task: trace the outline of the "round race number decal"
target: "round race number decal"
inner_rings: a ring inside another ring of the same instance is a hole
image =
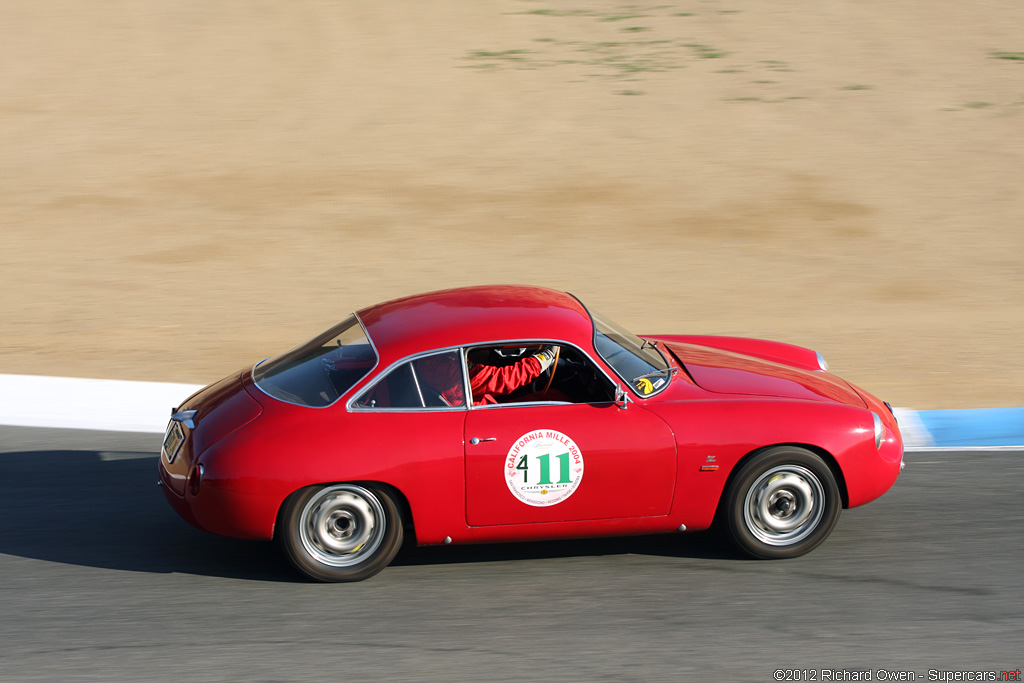
[[[517,439],[509,451],[505,463],[505,478],[509,489],[516,498],[531,506],[544,507],[562,502],[572,495],[579,486],[584,472],[583,454],[572,439],[558,431],[542,429],[528,433]]]

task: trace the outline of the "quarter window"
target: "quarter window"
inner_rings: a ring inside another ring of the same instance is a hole
[[[364,393],[353,404],[354,408],[373,409],[410,409],[464,407],[465,403],[461,355],[456,350],[422,357],[406,362],[396,367]]]

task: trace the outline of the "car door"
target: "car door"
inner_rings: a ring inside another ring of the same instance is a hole
[[[469,409],[465,425],[466,509],[468,525],[475,526],[608,519],[667,515],[670,511],[676,475],[675,438],[664,420],[634,403],[624,409],[610,402],[591,404],[496,405]]]

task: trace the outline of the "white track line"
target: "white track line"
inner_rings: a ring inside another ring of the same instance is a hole
[[[0,375],[0,424],[18,426],[72,428],[132,432],[164,432],[172,408],[200,389],[201,385],[17,375]]]
[[[929,450],[934,446],[934,440],[915,410],[897,407],[892,409],[897,420],[904,443],[905,451],[913,451],[922,449]]]

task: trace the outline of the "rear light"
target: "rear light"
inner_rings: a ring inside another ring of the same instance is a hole
[[[199,492],[205,472],[205,467],[201,464],[197,464],[191,471],[188,477],[188,487],[192,496],[197,496]]]

